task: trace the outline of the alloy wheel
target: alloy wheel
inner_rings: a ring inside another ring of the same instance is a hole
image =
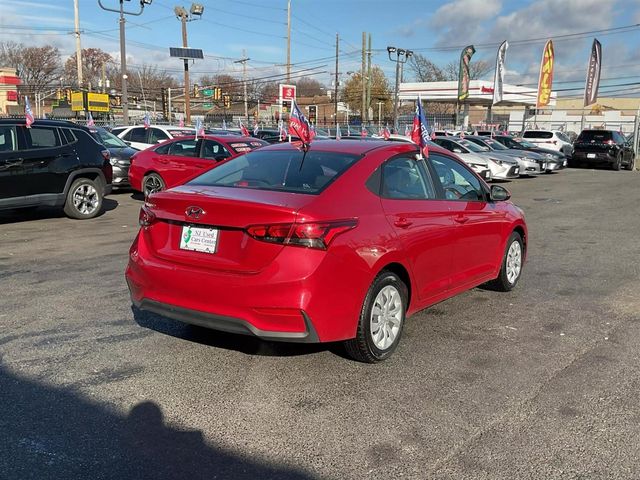
[[[401,329],[403,318],[403,306],[402,297],[399,291],[395,286],[388,285],[381,289],[375,299],[371,313],[370,320],[370,326],[371,338],[376,348],[380,350],[385,350],[393,345]]]
[[[145,182],[144,189],[145,196],[148,196],[159,191],[163,188],[162,180],[155,175],[151,175],[146,178]]]
[[[89,215],[95,212],[99,204],[99,198],[97,190],[92,185],[86,184],[80,184],[73,193],[73,204],[77,211],[84,215]]]
[[[513,285],[519,277],[521,271],[522,265],[522,249],[521,244],[517,241],[513,241],[509,248],[507,255],[506,264],[506,274],[508,282]]]

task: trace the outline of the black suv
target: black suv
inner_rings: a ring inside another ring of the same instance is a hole
[[[613,170],[620,170],[623,166],[628,170],[633,170],[635,166],[635,153],[631,145],[620,132],[612,130],[583,130],[574,142],[574,151],[570,162],[573,167],[580,163],[597,164],[607,163]]]
[[[70,122],[41,120],[36,121],[30,128],[26,128],[24,119],[0,119],[0,209],[46,206],[62,206],[66,215],[78,219],[88,219],[96,216],[102,209],[103,196],[111,192],[112,174],[109,151],[95,140],[87,128]]]

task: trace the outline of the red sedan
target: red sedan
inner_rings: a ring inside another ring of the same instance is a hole
[[[180,137],[166,141],[156,146],[144,150],[132,156],[129,171],[129,179],[131,187],[135,190],[142,192],[146,195],[178,185],[210,169],[223,161],[268,144],[268,143],[255,138],[231,135],[219,136],[204,135],[199,137],[191,136]]]
[[[274,144],[231,160],[181,186],[151,195],[139,213],[141,228],[131,248],[126,275],[134,306],[182,321],[224,331],[255,335],[263,339],[300,342],[346,341],[346,350],[359,361],[374,362],[387,358],[397,346],[405,320],[405,316],[488,281],[495,290],[510,290],[518,283],[525,258],[527,233],[523,212],[509,201],[509,192],[499,184],[490,187],[451,152],[431,146],[428,160],[419,159],[414,144],[377,141],[325,141],[312,144],[306,153],[289,144]]]

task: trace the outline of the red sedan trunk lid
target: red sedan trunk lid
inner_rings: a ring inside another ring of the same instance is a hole
[[[153,254],[165,260],[214,270],[248,274],[257,273],[266,267],[285,246],[256,240],[246,233],[246,227],[253,225],[293,223],[299,210],[313,200],[313,195],[296,194],[243,188],[190,186],[186,185],[152,195],[148,201],[148,209],[157,217],[151,226],[143,229]],[[218,230],[215,252],[211,253],[181,249],[181,240],[188,226],[195,228],[212,228]]]

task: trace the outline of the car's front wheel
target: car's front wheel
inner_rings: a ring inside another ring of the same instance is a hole
[[[99,214],[102,208],[103,198],[103,192],[99,185],[94,180],[87,178],[78,178],[72,184],[69,190],[64,207],[64,211],[67,216],[76,219],[89,219],[94,217]]]
[[[518,282],[521,276],[524,259],[524,243],[520,234],[514,231],[509,238],[505,251],[498,277],[492,281],[488,282],[487,286],[495,290],[506,292],[512,290]]]
[[[626,170],[633,171],[635,168],[635,156],[632,156],[632,157],[629,162],[625,167]]]
[[[376,278],[369,289],[365,298],[361,312],[355,338],[345,342],[345,348],[348,354],[356,360],[368,363],[374,363],[384,360],[390,356],[398,345],[404,325],[408,298],[407,287],[397,275],[389,271],[383,271]]]
[[[621,170],[622,164],[622,154],[619,154],[616,158],[616,159],[612,165],[612,169],[616,171],[617,171]]]
[[[152,194],[165,189],[166,185],[164,181],[160,175],[156,173],[150,173],[143,178],[142,187],[143,192],[146,197]]]

